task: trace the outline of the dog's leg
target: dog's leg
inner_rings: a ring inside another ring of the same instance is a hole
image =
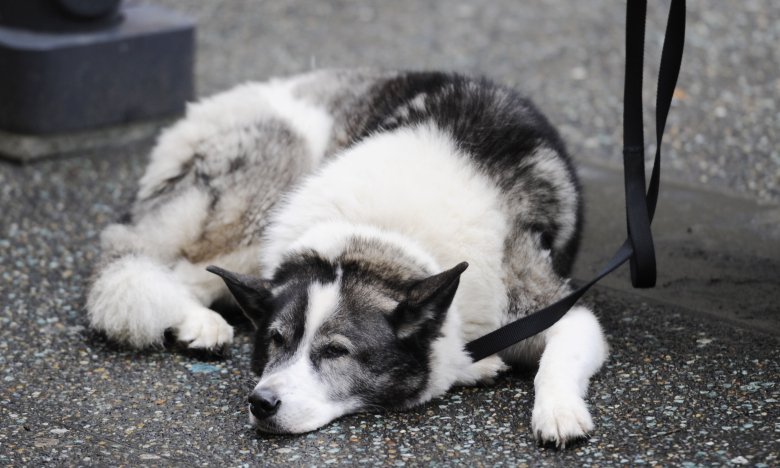
[[[92,326],[104,332],[111,338],[139,348],[162,343],[166,330],[173,330],[179,340],[187,343],[190,348],[216,349],[232,341],[233,329],[219,314],[207,308],[195,292],[179,278],[173,270],[154,258],[140,254],[127,254],[108,262],[98,273],[88,296],[87,307]]]
[[[233,330],[221,316],[207,307],[226,290],[219,277],[206,272],[204,267],[212,263],[237,271],[257,273],[259,253],[249,247],[258,243],[272,208],[289,186],[318,165],[330,140],[333,121],[326,108],[313,105],[297,96],[290,83],[276,81],[268,83],[244,85],[189,106],[186,117],[161,135],[140,185],[132,211],[132,224],[108,226],[100,238],[104,256],[88,295],[87,308],[92,326],[107,333],[111,338],[139,347],[162,343],[165,330],[172,330],[180,340],[196,348],[217,348],[232,341]]]
[[[216,349],[232,340],[233,330],[219,314],[207,308],[206,298],[174,272],[172,267],[179,259],[182,248],[191,244],[201,237],[210,201],[207,192],[196,187],[189,187],[178,194],[170,196],[157,207],[137,216],[134,223],[109,225],[101,235],[102,261],[95,274],[87,299],[87,309],[92,326],[104,332],[111,338],[135,347],[143,347],[162,344],[166,330],[172,330],[180,340],[188,343],[190,347]]]
[[[237,271],[246,272],[258,272],[259,247],[249,246],[228,254],[224,254],[212,259],[208,262],[194,263],[181,259],[174,265],[172,269],[175,276],[193,295],[202,306],[209,306],[219,299],[231,297],[222,278],[206,270],[207,265],[214,264]],[[229,336],[225,331],[226,324],[222,317],[207,308],[209,314],[197,313],[191,313],[178,326],[174,327],[174,331],[180,341],[187,342],[191,348],[210,348],[219,347],[229,342],[232,337],[232,328]],[[213,315],[217,316],[219,320],[215,320]],[[216,321],[218,326],[214,327]]]
[[[539,364],[539,369],[534,381],[535,387],[535,401],[532,416],[532,430],[540,442],[553,442],[561,448],[568,442],[586,436],[594,428],[592,420],[584,400],[590,378],[601,366],[606,359],[608,351],[607,345],[600,326],[594,314],[585,307],[574,307],[563,318],[544,333],[544,348]]]
[[[112,338],[139,347],[161,344],[166,330],[171,330],[179,341],[187,343],[190,348],[218,349],[232,341],[233,329],[222,316],[208,308],[214,301],[229,295],[224,283],[219,277],[205,270],[207,265],[214,263],[239,271],[257,271],[258,247],[251,246],[220,254],[205,262],[193,263],[183,258],[165,258],[164,252],[170,249],[163,245],[150,229],[139,229],[145,234],[139,235],[137,226],[111,225],[103,234],[103,246],[108,258],[98,270],[88,296],[87,306],[92,326],[103,331]],[[167,229],[164,223],[157,223],[157,230]],[[158,233],[158,237],[168,238]]]

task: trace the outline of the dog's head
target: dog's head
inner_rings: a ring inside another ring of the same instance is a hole
[[[282,433],[302,433],[316,429],[343,415],[369,409],[407,407],[417,402],[430,385],[432,344],[440,337],[441,328],[458,286],[460,275],[468,267],[465,262],[449,270],[435,274],[425,274],[402,263],[379,265],[348,257],[328,261],[312,251],[288,257],[269,280],[233,273],[214,267],[208,269],[223,278],[234,297],[257,329],[252,368],[262,376],[250,397],[250,419],[259,430]]]

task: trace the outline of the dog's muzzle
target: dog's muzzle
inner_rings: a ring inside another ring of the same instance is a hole
[[[258,419],[261,420],[269,418],[277,413],[282,402],[274,393],[269,390],[264,389],[260,389],[252,392],[248,399],[251,413]]]

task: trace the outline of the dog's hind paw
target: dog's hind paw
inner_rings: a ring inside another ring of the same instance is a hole
[[[552,443],[559,448],[565,448],[567,443],[588,437],[588,433],[592,431],[594,426],[586,405],[582,398],[575,394],[549,394],[545,395],[537,395],[532,415],[532,430],[540,444]]]
[[[203,308],[205,309],[192,311],[188,313],[182,323],[174,329],[176,336],[178,340],[187,344],[188,348],[199,349],[216,350],[232,342],[233,338],[233,328],[216,312]]]

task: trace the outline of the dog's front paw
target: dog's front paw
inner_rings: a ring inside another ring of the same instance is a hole
[[[480,381],[489,385],[493,383],[498,374],[509,368],[499,356],[494,355],[471,364],[461,371],[457,378],[456,385],[473,385]]]
[[[593,430],[594,426],[590,415],[584,400],[575,393],[551,393],[544,395],[537,395],[532,415],[532,429],[539,443],[553,443],[560,448],[564,448],[568,442],[587,437],[589,432]]]
[[[176,335],[178,340],[187,344],[188,348],[199,349],[216,350],[232,342],[233,338],[233,328],[216,312],[204,308],[201,310],[195,310],[188,313],[183,321],[175,330]]]

